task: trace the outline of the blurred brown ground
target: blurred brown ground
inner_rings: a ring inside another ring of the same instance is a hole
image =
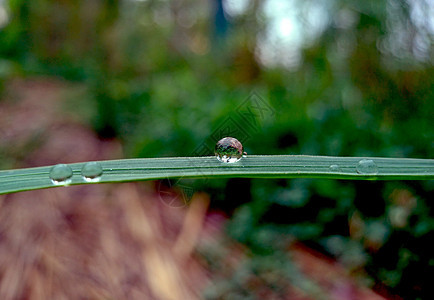
[[[188,207],[169,207],[161,200],[156,182],[85,185],[26,192],[0,196],[0,299],[200,299],[206,287],[213,287],[215,280],[230,277],[240,264],[249,258],[249,251],[227,237],[222,229],[226,216],[208,210],[209,197],[204,193],[195,193]],[[100,140],[74,109],[65,111],[65,96],[71,85],[50,79],[16,80],[8,83],[0,107],[0,148],[2,154],[11,160],[5,165],[9,168],[37,166],[73,162],[119,158],[123,157],[120,143],[115,140]],[[344,268],[334,261],[296,242],[287,250],[301,272],[324,291],[323,299],[385,299],[357,283]],[[249,286],[260,299],[317,299],[306,291],[279,279],[281,286],[277,291],[259,274],[250,274]],[[214,271],[210,266],[209,259],[220,259],[222,268]],[[220,255],[207,257],[207,251],[197,251],[198,248],[220,251]]]

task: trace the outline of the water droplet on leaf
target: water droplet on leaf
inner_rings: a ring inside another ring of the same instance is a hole
[[[340,172],[342,171],[340,167],[338,167],[340,166],[336,164],[332,164],[331,166],[330,164],[329,170],[332,172]]]
[[[356,167],[357,172],[360,174],[367,174],[374,175],[378,173],[378,168],[376,164],[373,160],[369,159],[363,159],[359,161]]]
[[[88,182],[98,182],[101,178],[103,171],[101,164],[97,162],[87,162],[82,168],[81,173],[83,177],[84,180]]]
[[[230,137],[226,137],[218,141],[215,147],[215,154],[218,160],[225,163],[234,163],[238,161],[242,158],[244,153],[242,144],[235,138]]]
[[[51,168],[49,176],[53,184],[58,185],[67,185],[71,182],[71,178],[73,174],[72,170],[68,165],[64,164],[58,164]]]

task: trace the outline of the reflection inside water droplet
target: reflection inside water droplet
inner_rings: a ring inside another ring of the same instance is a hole
[[[53,184],[58,185],[67,185],[71,182],[71,178],[73,174],[72,170],[68,165],[64,164],[59,164],[51,168],[50,172],[49,176]]]
[[[88,182],[98,182],[101,178],[103,171],[101,164],[97,162],[87,162],[82,168],[81,173],[83,177],[84,180]]]
[[[234,163],[238,161],[242,158],[245,153],[243,151],[243,147],[241,143],[235,138],[230,137],[226,137],[218,141],[215,147],[215,154],[218,160],[225,163]]]
[[[374,175],[378,173],[378,168],[376,164],[373,160],[369,159],[363,159],[359,161],[356,167],[356,171],[360,174],[365,174]]]

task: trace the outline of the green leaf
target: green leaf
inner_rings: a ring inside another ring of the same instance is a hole
[[[434,179],[434,160],[429,159],[338,157],[291,155],[273,156],[257,155],[252,155],[242,159],[238,162],[230,164],[220,162],[214,157],[187,157],[130,159],[99,161],[103,171],[99,183],[135,181],[169,178],[175,177],[192,178],[244,177],[249,178],[301,178],[306,177],[311,178],[369,180],[423,180]],[[50,180],[50,171],[53,166],[0,171],[0,194],[54,187],[58,186]],[[90,184],[82,176],[81,171],[85,163],[73,163],[68,165],[72,170],[73,174],[67,185]]]

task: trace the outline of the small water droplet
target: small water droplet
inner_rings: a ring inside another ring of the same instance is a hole
[[[338,167],[340,166],[336,164],[332,164],[331,166],[330,164],[329,170],[333,172],[340,172],[342,171],[340,167]]]
[[[71,178],[73,174],[72,170],[68,165],[64,164],[58,164],[51,168],[49,176],[53,184],[58,185],[67,185],[71,182]]]
[[[215,154],[218,160],[225,163],[234,163],[238,161],[242,158],[244,153],[242,144],[235,138],[229,137],[225,137],[217,142],[215,149]]]
[[[101,178],[103,171],[101,164],[97,162],[88,162],[82,167],[81,172],[82,175],[84,180],[88,182],[98,182]]]
[[[373,160],[369,159],[363,159],[359,161],[356,167],[357,172],[360,174],[369,174],[374,175],[378,173],[378,168],[376,164]]]

